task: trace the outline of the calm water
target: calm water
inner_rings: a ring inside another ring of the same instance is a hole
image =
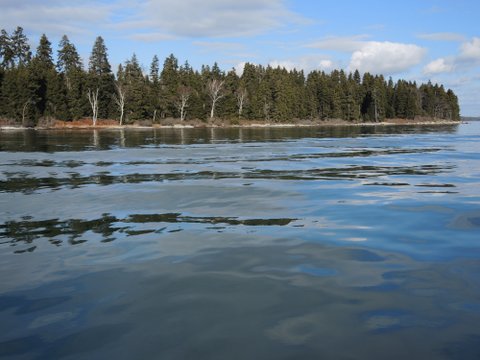
[[[458,126],[402,128],[214,129],[119,131],[0,131],[0,357],[19,359],[480,359],[480,122]]]

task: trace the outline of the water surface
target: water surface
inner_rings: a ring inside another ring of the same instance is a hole
[[[351,127],[283,129],[177,129],[94,131],[0,131],[0,357],[19,359],[315,359],[324,358],[347,359],[480,359],[480,123],[441,127]]]

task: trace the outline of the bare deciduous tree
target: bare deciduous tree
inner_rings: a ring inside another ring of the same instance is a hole
[[[214,116],[215,108],[218,101],[219,100],[225,96],[225,95],[222,91],[224,83],[224,81],[223,80],[213,79],[214,80],[210,80],[207,84],[207,90],[212,102],[210,117],[211,118],[215,117]]]
[[[238,108],[238,114],[240,118],[242,115],[243,107],[247,97],[247,90],[244,88],[242,87],[237,90],[236,95],[237,102]]]
[[[97,119],[98,113],[98,98],[99,88],[96,88],[95,92],[90,89],[88,89],[88,94],[87,92],[88,97],[92,110],[92,116],[93,126],[96,126]]]
[[[118,106],[120,111],[120,115],[119,124],[121,126],[123,125],[123,121],[125,104],[125,100],[127,92],[127,88],[119,83],[115,83],[116,92],[117,92],[113,97],[115,102]]]
[[[26,111],[29,105],[33,102],[31,98],[29,98],[24,104],[22,110],[22,126],[25,126],[25,121]]]
[[[190,88],[186,86],[181,86],[178,91],[179,95],[178,101],[176,103],[176,107],[179,109],[180,113],[180,117],[181,121],[184,121],[186,117],[186,109],[188,106],[188,101],[190,97],[192,92]]]

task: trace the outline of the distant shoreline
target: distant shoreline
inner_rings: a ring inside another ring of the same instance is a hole
[[[433,120],[415,120],[393,119],[381,122],[366,122],[362,123],[358,122],[348,122],[340,120],[335,120],[318,122],[298,123],[272,123],[252,122],[239,124],[211,123],[182,124],[178,123],[172,124],[163,124],[143,125],[135,124],[121,125],[109,123],[110,124],[99,124],[95,126],[86,123],[76,124],[65,122],[51,126],[43,126],[29,127],[6,125],[0,125],[0,130],[25,130],[29,129],[40,130],[89,130],[142,129],[188,129],[211,128],[226,128],[228,129],[237,128],[241,129],[246,128],[298,128],[321,127],[336,127],[389,126],[413,126],[458,125],[469,121]]]

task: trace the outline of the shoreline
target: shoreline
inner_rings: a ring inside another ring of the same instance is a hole
[[[137,130],[160,129],[195,129],[208,128],[231,129],[240,128],[238,129],[251,128],[303,128],[326,127],[360,127],[365,126],[369,127],[376,126],[429,126],[458,125],[468,123],[464,121],[459,121],[439,120],[437,121],[393,121],[358,123],[338,122],[308,123],[262,123],[240,124],[203,124],[199,125],[183,124],[175,124],[167,125],[155,124],[150,126],[138,125],[99,125],[95,126],[89,125],[73,126],[40,126],[34,127],[12,126],[6,126],[0,125],[0,131],[7,130],[98,130]]]

